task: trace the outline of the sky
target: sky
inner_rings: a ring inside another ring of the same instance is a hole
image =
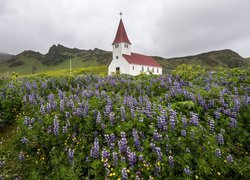
[[[61,44],[71,48],[75,47],[81,49],[92,49],[97,48],[112,51],[112,45],[120,18],[119,12],[123,13],[122,17],[129,39],[132,44],[132,51],[149,55],[155,55],[170,58],[197,54],[214,50],[231,49],[237,52],[244,57],[250,57],[250,0],[0,0],[0,52],[14,54],[18,54],[25,50],[29,50],[38,51],[45,54],[53,44]]]

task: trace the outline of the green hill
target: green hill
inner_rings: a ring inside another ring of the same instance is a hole
[[[167,59],[160,57],[153,57],[166,69],[173,69],[180,65],[181,64],[187,64],[200,65],[203,67],[207,67],[208,69],[215,70],[222,68],[235,68],[237,67],[242,68],[246,68],[250,66],[250,59],[245,59],[235,52],[231,50],[227,49],[226,50],[214,51],[209,52],[191,56],[173,58]]]
[[[75,48],[71,48],[65,47],[59,44],[60,45],[53,45],[46,54],[42,54],[38,52],[30,51],[25,51],[15,56],[6,54],[0,54],[0,76],[5,76],[15,72],[22,75],[27,74],[41,73],[47,71],[53,71],[64,70],[69,69],[69,63],[71,58],[72,65],[72,69],[77,68],[82,68],[100,66],[107,66],[110,61],[112,57],[112,53],[110,51],[106,51],[96,48],[92,50],[83,50]],[[182,64],[189,64],[200,65],[208,69],[215,70],[222,68],[236,68],[234,67],[246,68],[250,66],[250,58],[245,59],[235,52],[231,50],[221,50],[219,51],[213,51],[196,55],[184,57],[180,57],[167,59],[162,57],[155,56],[154,58],[163,66],[164,72],[174,69],[178,66]]]

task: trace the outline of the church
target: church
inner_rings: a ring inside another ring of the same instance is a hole
[[[150,74],[161,75],[162,73],[162,69],[161,65],[156,62],[152,57],[136,53],[131,52],[131,43],[128,38],[122,19],[121,17],[120,20],[115,38],[112,44],[113,50],[113,57],[108,67],[108,73],[109,75],[117,73],[123,74],[127,74],[135,76],[143,73],[144,74]]]

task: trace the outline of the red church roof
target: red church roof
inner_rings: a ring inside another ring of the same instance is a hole
[[[148,56],[135,53],[131,53],[131,57],[130,55],[127,55],[123,54],[123,56],[127,61],[130,64],[142,65],[146,66],[161,67],[161,65],[156,62],[152,57]]]
[[[131,44],[128,38],[124,25],[122,20],[121,18],[119,24],[115,38],[112,44],[113,45],[117,43],[122,43],[120,42]]]

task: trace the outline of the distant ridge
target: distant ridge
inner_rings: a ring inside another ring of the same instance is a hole
[[[48,53],[44,54],[30,50],[24,51],[16,56],[2,53],[0,53],[0,75],[3,74],[14,72],[22,74],[27,74],[40,72],[46,70],[50,70],[67,69],[69,66],[69,59],[72,59],[72,68],[100,66],[107,65],[110,61],[112,57],[112,53],[109,51],[107,51],[96,48],[92,50],[83,50],[75,48],[69,48],[59,44],[50,47]],[[237,67],[242,68],[246,68],[250,66],[250,58],[243,58],[237,53],[229,49],[224,49],[226,50],[213,51],[191,56],[171,58],[167,59],[162,57],[154,56],[153,57],[158,63],[162,65],[165,72],[173,69],[182,64],[189,64],[200,65],[208,69],[215,70],[222,68],[233,68]]]

